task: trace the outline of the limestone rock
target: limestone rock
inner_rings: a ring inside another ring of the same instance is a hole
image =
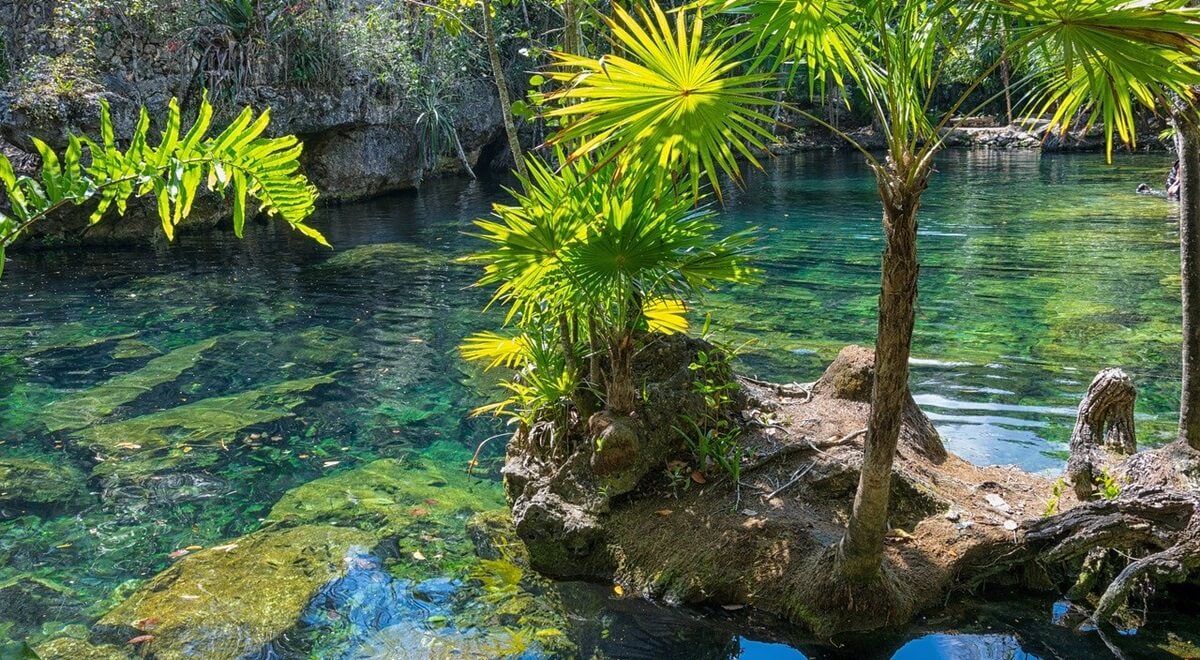
[[[12,458],[0,458],[0,505],[34,506],[63,505],[77,502],[86,497],[86,488],[84,479],[80,472],[71,467],[34,459]]]
[[[93,637],[119,644],[142,635],[154,635],[142,649],[160,659],[191,658],[232,659],[254,653],[297,623],[312,597],[327,583],[344,574],[346,557],[353,548],[368,548],[375,543],[375,536],[357,529],[324,525],[304,525],[285,529],[271,528],[189,555],[144,584],[131,597],[103,616],[93,628]]]
[[[87,641],[68,637],[61,637],[41,644],[35,647],[34,651],[41,660],[128,660],[132,656],[117,646],[109,644],[94,645]]]

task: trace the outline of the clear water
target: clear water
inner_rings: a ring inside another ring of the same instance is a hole
[[[275,225],[250,228],[243,242],[223,234],[184,236],[167,249],[96,249],[13,255],[0,282],[0,456],[68,463],[90,476],[89,495],[69,505],[29,511],[0,503],[0,597],[5,583],[32,576],[65,587],[56,607],[0,616],[0,636],[35,643],[92,622],[134,585],[171,564],[170,553],[191,545],[212,546],[257,529],[273,505],[291,488],[383,458],[421,456],[461,469],[478,441],[497,432],[497,424],[464,415],[486,399],[491,379],[457,359],[456,346],[465,334],[496,322],[478,312],[488,294],[469,286],[477,273],[454,260],[472,249],[466,223],[504,195],[498,182],[443,181],[414,194],[324,209],[315,223],[338,248],[331,253]],[[923,265],[911,387],[953,451],[979,463],[1015,463],[1034,471],[1058,471],[1079,397],[1098,368],[1121,365],[1138,383],[1139,440],[1151,445],[1169,438],[1178,401],[1178,241],[1167,201],[1132,194],[1138,182],[1160,183],[1168,156],[1122,156],[1112,168],[1096,156],[945,153],[925,202],[920,239]],[[813,380],[843,344],[873,342],[880,229],[872,179],[858,157],[823,154],[777,159],[726,198],[728,227],[761,226],[765,285],[722,293],[709,301],[722,339],[743,349],[742,369],[763,377],[798,382]],[[789,636],[788,629],[728,612],[671,609],[617,597],[604,585],[553,585],[565,634],[583,656],[743,658],[868,657],[1010,658],[1104,653],[1101,641],[1048,625],[1051,603],[1024,603],[986,614],[949,614],[890,636],[838,647]],[[407,647],[400,637],[433,634],[472,607],[471,567],[446,560],[413,567],[374,559],[327,593],[273,652],[285,656],[359,657]],[[1151,657],[1163,652],[1167,631],[1195,627],[1195,620],[1163,612],[1160,636],[1121,640],[1133,655]],[[136,425],[148,415],[174,409],[201,429],[166,425],[140,441]],[[500,447],[485,453],[478,488],[496,497]],[[196,358],[149,379],[147,364],[192,350]],[[222,399],[281,383],[291,390],[257,399]],[[88,450],[116,432],[129,443],[124,449]],[[240,410],[245,419],[210,421],[215,407]],[[167,450],[141,446],[157,437],[177,443]],[[447,520],[443,533],[461,535],[461,521]],[[305,381],[333,373],[331,384]]]

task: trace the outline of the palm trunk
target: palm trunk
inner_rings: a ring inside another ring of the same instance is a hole
[[[1007,125],[1011,125],[1014,121],[1009,62],[1008,57],[1002,59],[1000,70],[1002,80],[1004,97],[1005,99]]]
[[[909,186],[890,164],[887,170],[880,169],[876,172],[884,208],[883,215],[886,245],[882,258],[882,270],[875,355],[875,373],[862,468],[852,512],[839,551],[842,577],[853,582],[867,582],[879,575],[887,526],[891,475],[908,389],[908,364],[913,328],[919,269],[916,240],[917,214],[925,179],[924,172]]]
[[[526,169],[518,135],[511,109],[511,99],[508,88],[506,77],[500,57],[494,29],[491,0],[482,0],[484,30],[484,34],[492,71],[499,97],[501,113],[510,150],[517,170],[522,176],[526,175]]]
[[[636,394],[632,373],[633,341],[630,335],[622,335],[614,340],[609,349],[610,362],[606,392],[606,409],[615,415],[622,416],[627,416],[633,413],[636,398]]]
[[[1181,257],[1183,338],[1182,347],[1182,373],[1179,436],[1194,449],[1200,450],[1200,119],[1195,110],[1184,108],[1174,114],[1173,120],[1176,130],[1176,144],[1179,161],[1180,200],[1179,215],[1180,253]]]

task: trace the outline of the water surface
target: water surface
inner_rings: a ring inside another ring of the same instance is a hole
[[[34,641],[79,631],[187,546],[212,546],[255,530],[284,492],[384,457],[422,457],[462,469],[476,444],[503,428],[464,414],[487,398],[493,379],[460,361],[455,349],[463,335],[496,322],[479,312],[488,294],[469,286],[477,273],[454,260],[476,246],[462,231],[504,193],[496,181],[430,183],[419,193],[324,209],[314,222],[338,249],[329,252],[276,225],[252,227],[242,242],[223,234],[181,236],[170,248],[69,251],[13,255],[0,282],[0,456],[69,463],[88,476],[89,495],[69,505],[32,511],[0,506],[0,597],[13,581],[34,578],[63,588],[53,608],[14,613],[0,604],[0,637]],[[1132,194],[1138,182],[1158,183],[1169,162],[1167,156],[1121,156],[1111,168],[1098,157],[955,152],[940,157],[921,219],[921,287],[911,387],[952,450],[978,463],[1015,463],[1031,470],[1058,471],[1079,398],[1097,369],[1121,365],[1138,383],[1139,440],[1148,445],[1169,438],[1177,405],[1179,333],[1177,233],[1167,201]],[[843,344],[873,342],[880,230],[873,181],[858,157],[824,154],[779,159],[749,177],[745,191],[728,191],[723,221],[730,229],[760,225],[765,284],[722,293],[711,300],[719,339],[741,349],[742,368],[761,377],[802,382],[814,379]],[[878,643],[842,649],[791,637],[777,626],[730,613],[670,609],[616,597],[606,585],[554,585],[564,635],[586,656],[743,658],[876,657],[1010,658],[1102,653],[1100,641],[1048,626],[1050,602],[924,623]],[[404,654],[412,638],[475,639],[464,618],[486,595],[472,591],[470,567],[448,560],[416,563],[402,556],[365,559],[362,571],[330,589],[274,652],[285,657],[362,657]],[[476,488],[498,495],[499,446],[485,451]],[[1163,645],[1150,639],[1133,642],[1132,654],[1154,658]],[[537,641],[523,646],[526,657],[546,653]],[[462,522],[450,519],[441,531],[453,537]],[[108,441],[113,454],[86,449]]]

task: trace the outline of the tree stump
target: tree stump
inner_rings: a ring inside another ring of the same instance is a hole
[[[1067,466],[1067,475],[1079,500],[1091,499],[1094,493],[1097,477],[1101,475],[1104,468],[1104,450],[1120,455],[1130,455],[1136,452],[1134,413],[1136,390],[1131,379],[1120,368],[1107,368],[1098,373],[1091,383],[1078,409],[1077,420],[1070,439],[1070,454]]]

